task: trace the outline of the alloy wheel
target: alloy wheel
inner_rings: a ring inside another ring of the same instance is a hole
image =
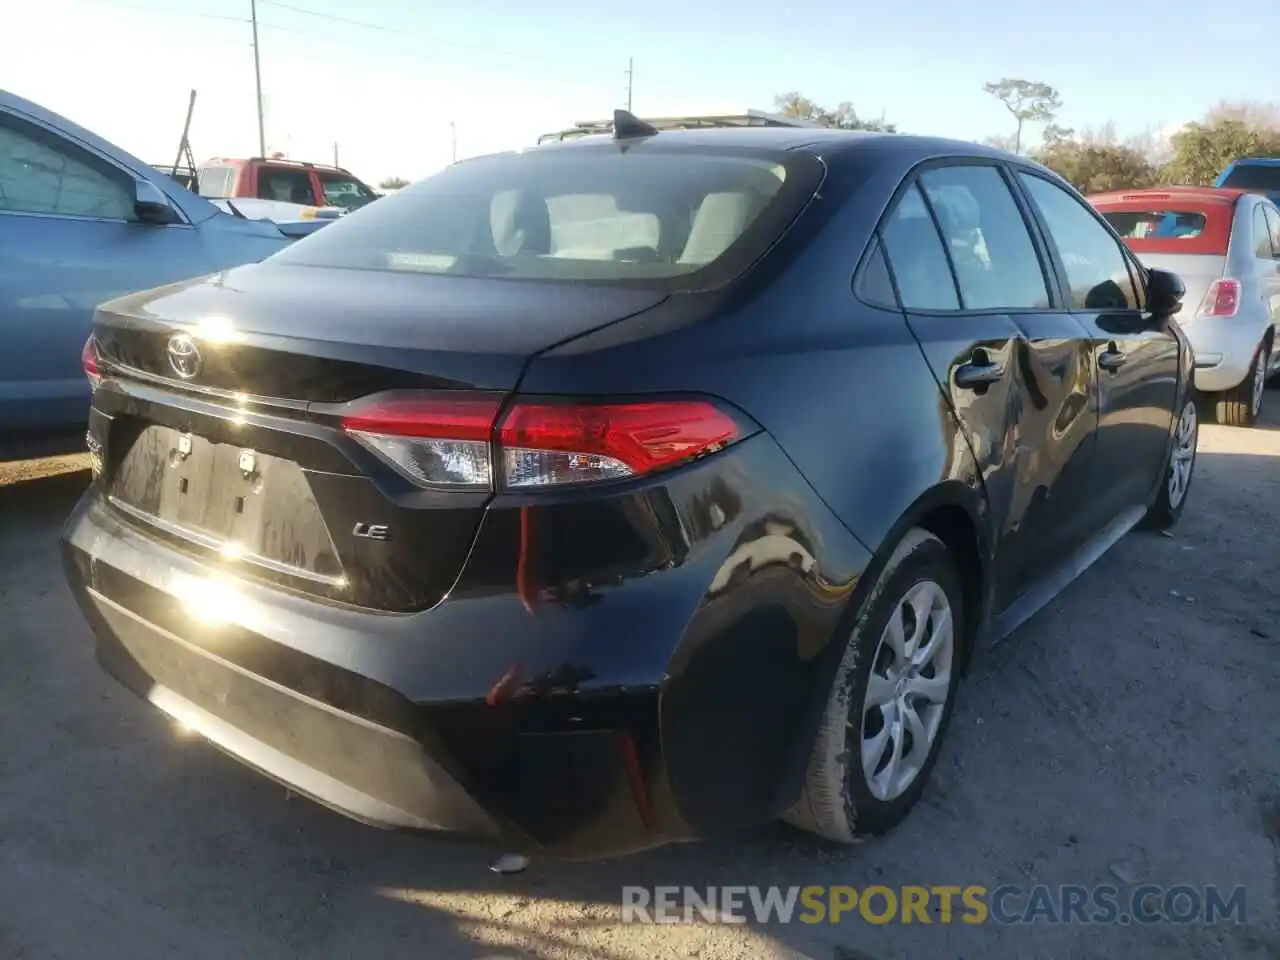
[[[946,710],[955,663],[955,630],[951,606],[944,588],[930,579],[915,583],[896,607],[882,633],[871,667],[862,716],[861,762],[871,794],[881,801],[891,801],[904,793],[918,777],[929,758]]]
[[[1260,347],[1254,367],[1254,375],[1252,387],[1251,406],[1251,413],[1256,417],[1260,411],[1266,383],[1269,360],[1268,351]]]
[[[1194,401],[1188,400],[1185,404],[1177,426],[1171,458],[1168,484],[1169,506],[1175,509],[1179,506],[1185,496],[1190,483],[1195,460],[1198,435],[1198,420]]]

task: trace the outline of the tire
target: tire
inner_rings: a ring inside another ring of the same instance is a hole
[[[1269,349],[1264,341],[1257,349],[1249,369],[1243,381],[1233,389],[1218,394],[1215,399],[1215,418],[1219,424],[1241,427],[1252,427],[1258,422],[1267,379],[1266,372],[1269,361]]]
[[[1174,438],[1169,455],[1165,463],[1159,493],[1144,518],[1143,526],[1149,529],[1162,530],[1171,527],[1177,522],[1185,507],[1193,478],[1197,452],[1199,419],[1195,397],[1188,396],[1185,400],[1174,430]]]
[[[898,544],[859,613],[838,667],[814,743],[802,795],[783,818],[794,826],[832,842],[850,844],[864,837],[883,834],[901,822],[920,799],[934,766],[951,717],[963,659],[963,596],[952,556],[942,541],[924,530],[912,529]],[[905,662],[894,655],[889,626],[891,619],[903,625],[908,653],[914,617],[904,613],[911,599],[930,610],[918,653],[929,649],[929,640],[938,640],[933,668],[904,681],[921,689],[921,682],[932,690],[932,698],[917,702],[915,692],[907,695],[915,725],[900,710],[897,693],[905,688],[884,679],[886,665]],[[900,772],[904,782],[888,785],[884,763],[892,758],[899,744],[908,749],[901,760],[911,760]],[[864,770],[864,741],[870,746],[885,744],[882,758],[870,777]],[[867,705],[873,667],[877,675],[876,692],[890,700],[884,707]],[[912,726],[931,738],[919,754],[916,739],[901,734]],[[943,611],[950,613],[950,633],[941,628]],[[890,712],[901,720],[895,727]]]

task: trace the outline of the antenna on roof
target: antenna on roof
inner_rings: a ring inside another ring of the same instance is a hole
[[[656,135],[659,131],[656,127],[642,120],[627,110],[615,108],[613,122],[613,135],[615,139],[624,139],[638,137],[646,137]]]

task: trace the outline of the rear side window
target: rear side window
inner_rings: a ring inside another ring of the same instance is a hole
[[[1269,227],[1263,207],[1259,204],[1254,207],[1252,218],[1252,230],[1254,243],[1255,257],[1259,259],[1273,259],[1274,255]]]
[[[285,169],[269,167],[261,167],[258,171],[258,183],[257,196],[262,199],[299,204],[313,205],[315,201],[313,188],[309,172],[305,170]]]
[[[918,185],[913,185],[901,198],[882,230],[882,239],[887,258],[897,284],[902,306],[907,309],[936,310],[948,311],[960,308],[955,282],[943,244]]]
[[[1040,177],[1019,172],[1020,177],[1045,222],[1067,276],[1071,306],[1088,310],[1123,310],[1140,308],[1140,300],[1122,247],[1084,203],[1059,186]]]
[[[822,164],[807,154],[663,150],[657,145],[641,144],[624,151],[610,145],[557,148],[464,161],[368,206],[280,252],[273,260],[308,265],[473,277],[697,286],[697,279],[734,275],[765,251],[795,217],[821,181]]]
[[[931,169],[921,175],[921,183],[933,209],[947,245],[965,310],[1048,308],[1049,295],[1041,263],[1021,213],[1002,175],[994,166],[966,165]]]
[[[892,281],[881,244],[877,238],[867,256],[855,282],[855,292],[858,297],[868,304],[895,309],[897,304]]]
[[[203,167],[198,172],[198,191],[200,196],[212,198],[223,198],[231,196],[235,169],[228,167]]]

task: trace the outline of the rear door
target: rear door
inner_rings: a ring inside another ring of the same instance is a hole
[[[1174,320],[1154,320],[1145,309],[1145,278],[1123,244],[1084,200],[1038,172],[1020,170],[1017,176],[1038,215],[1072,310],[1092,339],[1094,369],[1099,382],[1099,419],[1097,439],[1098,480],[1088,508],[1104,512],[1104,519],[1143,504],[1163,472],[1179,380],[1179,342],[1170,328]]]
[[[996,527],[1000,560],[996,575],[997,605],[1002,609],[1089,536],[1082,505],[1091,484],[1096,411],[1094,379],[1085,332],[1063,308],[1003,167],[986,161],[945,161],[922,169],[902,194],[882,231],[882,243],[910,326],[959,421],[981,471]]]

